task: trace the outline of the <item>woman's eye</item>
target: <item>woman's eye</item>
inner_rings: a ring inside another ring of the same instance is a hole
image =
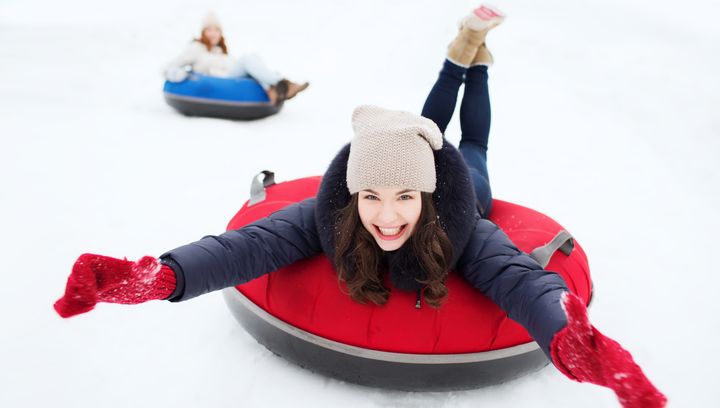
[[[364,197],[365,199],[370,200],[378,200],[378,197],[377,197],[373,195],[368,195]]]
[[[410,195],[404,194],[405,195],[401,195],[400,198],[402,200],[410,200],[414,198]]]

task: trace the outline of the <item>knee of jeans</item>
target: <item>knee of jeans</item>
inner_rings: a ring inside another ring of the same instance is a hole
[[[482,218],[488,219],[490,215],[492,210],[492,202],[493,202],[491,194],[488,189],[488,191],[480,193],[476,193],[477,204]]]
[[[476,198],[482,214],[486,219],[490,212],[492,205],[492,193],[488,179],[473,169],[471,169],[471,174],[475,191]]]
[[[487,197],[486,201],[485,203],[481,203],[481,216],[486,219],[490,217],[492,209],[492,197]]]
[[[484,183],[488,183],[488,177],[487,164],[485,159],[481,157],[476,154],[463,154],[463,158],[475,183],[477,184],[479,179]]]
[[[474,140],[469,140],[465,139],[460,141],[458,149],[462,152],[463,150],[479,154],[485,157],[488,149],[488,146]]]

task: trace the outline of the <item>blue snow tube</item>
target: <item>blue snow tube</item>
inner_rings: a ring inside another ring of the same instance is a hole
[[[276,113],[283,107],[271,104],[262,86],[252,78],[222,78],[209,76],[196,73],[191,73],[187,79],[181,82],[172,82],[166,81],[163,89],[166,102],[181,113],[190,116],[202,116],[241,120],[249,120],[262,118]]]

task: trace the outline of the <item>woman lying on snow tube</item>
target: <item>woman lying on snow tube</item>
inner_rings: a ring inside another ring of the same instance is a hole
[[[212,12],[204,19],[200,38],[192,41],[183,52],[168,65],[165,70],[166,82],[164,88],[165,99],[170,105],[182,113],[189,115],[221,117],[235,119],[254,119],[277,113],[285,100],[290,99],[308,87],[308,83],[298,84],[283,78],[275,72],[269,69],[258,56],[251,54],[235,59],[229,56],[219,20]]]
[[[182,301],[213,291],[249,282],[271,272],[323,253],[329,257],[352,300],[382,308],[395,293],[390,288],[418,293],[428,306],[442,310],[448,291],[448,271],[453,270],[522,325],[561,372],[573,380],[593,383],[613,389],[624,407],[662,407],[667,399],[654,387],[625,349],[590,325],[584,301],[570,291],[560,275],[544,270],[534,259],[520,251],[496,225],[486,219],[493,209],[485,164],[490,116],[486,68],[493,61],[483,42],[487,31],[502,21],[500,13],[483,5],[466,18],[458,35],[452,43],[437,82],[429,94],[421,115],[361,105],[353,114],[354,139],[332,161],[321,182],[317,196],[286,207],[244,227],[192,243],[167,252],[158,259],[147,255],[136,262],[83,253],[74,264],[64,296],[55,303],[55,309],[63,318],[92,310],[98,302],[136,304],[155,299]],[[454,111],[458,88],[464,82],[466,87],[461,106],[462,137],[459,151],[441,136]]]
[[[328,258],[319,255],[283,268],[236,287],[223,290],[226,302],[237,319],[250,334],[274,353],[307,369],[346,381],[377,387],[415,391],[443,391],[474,388],[505,382],[543,367],[549,363],[543,352],[522,327],[508,318],[503,311],[456,273],[450,272],[444,282],[448,292],[441,308],[423,307],[422,292],[414,281],[415,290],[392,292],[382,307],[355,302],[349,297],[347,288],[338,291],[338,276]],[[567,284],[569,290],[585,301],[590,298],[592,286],[586,257],[580,246],[552,219],[528,208],[494,199],[490,220],[499,226],[518,248],[528,253],[541,266],[558,273]],[[251,188],[251,198],[230,221],[227,230],[237,230],[294,203],[317,196],[322,177],[310,177],[274,184],[274,173],[266,171],[263,183],[256,177]],[[341,172],[336,173],[342,179],[325,181],[326,185],[346,189]],[[452,196],[453,192],[437,186],[435,194]],[[447,209],[440,204],[437,209],[441,220],[446,219]],[[389,282],[387,276],[382,276],[386,288],[405,286]],[[558,249],[566,255],[552,256]]]

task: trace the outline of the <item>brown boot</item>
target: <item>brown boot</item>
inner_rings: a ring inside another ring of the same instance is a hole
[[[271,104],[275,106],[280,106],[287,99],[288,87],[288,81],[282,80],[277,83],[269,88],[266,92]]]
[[[271,86],[266,92],[267,95],[272,105],[276,105],[278,98],[278,96],[277,91],[275,86]]]
[[[473,62],[479,46],[484,43],[486,31],[482,32],[474,31],[466,27],[462,27],[454,40],[449,46],[447,54],[447,59],[457,65],[467,68]]]
[[[284,80],[287,82],[287,95],[286,99],[291,99],[304,90],[309,87],[309,83],[305,82],[301,84],[295,83],[288,80]]]
[[[283,79],[278,82],[275,86],[275,87],[277,94],[277,100],[276,105],[282,104],[287,98],[288,88],[288,81]]]
[[[478,49],[476,54],[470,66],[475,66],[482,65],[491,66],[494,61],[492,54],[488,49],[485,42]]]
[[[455,64],[465,67],[483,64],[487,62],[492,63],[492,57],[484,44],[488,31],[500,24],[504,21],[505,16],[498,10],[485,5],[482,5],[463,19],[458,35],[448,48],[448,59]]]

